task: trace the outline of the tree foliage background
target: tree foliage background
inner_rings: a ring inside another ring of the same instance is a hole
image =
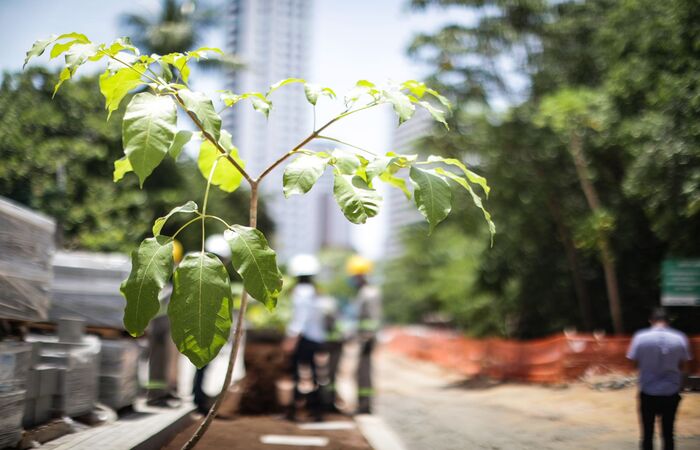
[[[150,234],[153,221],[166,213],[186,196],[201,198],[204,190],[193,159],[183,153],[176,164],[170,160],[164,161],[161,169],[146,181],[143,190],[139,190],[138,181],[134,174],[129,174],[119,183],[112,182],[113,162],[123,155],[121,128],[122,112],[115,112],[108,122],[96,77],[85,77],[65,85],[52,101],[51,96],[59,74],[39,68],[16,74],[4,74],[0,86],[0,167],[0,196],[6,197],[51,216],[57,220],[60,245],[66,248],[100,251],[130,251],[134,244]],[[242,191],[226,196],[213,190],[210,195],[210,209],[215,215],[219,210],[243,224],[247,219],[247,194]],[[186,250],[199,248],[199,232],[187,230],[180,237]],[[185,221],[175,216],[166,226],[166,232],[174,231]],[[260,227],[269,230],[272,222],[263,214]],[[216,224],[211,224],[211,233],[219,231]]]
[[[700,257],[700,78],[700,9],[695,1],[611,0],[556,1],[413,0],[415,9],[437,7],[472,8],[480,17],[474,25],[452,24],[433,34],[416,36],[408,52],[433,68],[432,82],[455,100],[456,110],[449,124],[458,133],[435,132],[418,145],[450,156],[471,157],[494,188],[488,203],[499,230],[494,247],[489,250],[481,222],[466,214],[455,214],[429,239],[423,231],[408,230],[404,238],[406,253],[387,267],[385,290],[387,314],[393,320],[411,322],[423,320],[428,312],[439,310],[469,334],[535,337],[570,327],[612,330],[603,272],[596,245],[602,235],[609,236],[620,286],[625,329],[628,333],[645,324],[649,310],[660,302],[660,263],[665,257]],[[580,137],[592,182],[605,209],[595,215],[588,209],[567,144],[571,135],[561,132],[563,126]],[[523,100],[504,111],[491,106],[512,93],[512,73],[504,69],[503,60],[516,61],[518,75],[528,81]],[[676,326],[691,332],[700,332],[699,308],[672,308]],[[586,107],[586,121],[573,129],[565,121],[576,104]]]

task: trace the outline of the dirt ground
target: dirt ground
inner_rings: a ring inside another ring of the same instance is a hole
[[[358,429],[329,431],[309,430],[301,430],[298,425],[285,420],[278,416],[245,416],[232,421],[215,420],[196,448],[200,450],[268,450],[276,448],[288,450],[312,450],[320,447],[316,447],[261,444],[260,436],[268,434],[306,436],[324,436],[330,439],[329,445],[322,448],[333,450],[372,450]],[[195,430],[199,420],[179,434],[166,446],[164,450],[179,450]],[[325,419],[331,421],[341,420],[345,421],[352,420],[342,416],[330,416]]]
[[[635,386],[613,391],[596,391],[581,382],[557,387],[545,387],[536,385],[467,383],[459,376],[432,365],[384,352],[377,355],[375,371],[378,379],[378,404],[377,411],[400,436],[408,449],[414,450],[489,449],[556,449],[576,450],[609,448],[622,450],[638,448],[638,429]],[[700,393],[686,393],[681,403],[676,425],[677,449],[683,450],[700,449]]]

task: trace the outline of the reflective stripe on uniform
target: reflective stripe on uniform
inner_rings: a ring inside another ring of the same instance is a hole
[[[373,388],[369,388],[365,387],[363,388],[359,388],[358,392],[358,396],[361,397],[372,397],[374,394],[374,390]]]

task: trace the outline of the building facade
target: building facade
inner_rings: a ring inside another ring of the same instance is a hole
[[[256,91],[264,93],[271,84],[286,78],[308,78],[311,56],[311,31],[313,27],[313,0],[229,0],[227,43],[229,51],[240,58],[246,67],[230,76],[230,89],[236,93]],[[275,222],[275,233],[272,239],[282,262],[299,253],[314,253],[324,246],[349,246],[349,226],[338,220],[337,206],[333,205],[331,174],[326,174],[308,194],[287,199],[282,194],[282,167],[274,171],[261,187],[261,194]],[[293,147],[312,131],[312,109],[306,100],[301,84],[290,84],[271,94],[272,110],[268,120],[248,104],[241,104],[229,109],[225,119],[230,125],[234,142],[246,164],[246,169],[255,176]]]

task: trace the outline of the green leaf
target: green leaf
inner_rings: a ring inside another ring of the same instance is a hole
[[[415,97],[419,99],[422,98],[425,93],[427,88],[425,83],[414,80],[408,80],[401,84],[401,88],[409,90]]]
[[[449,126],[446,121],[446,117],[445,112],[441,110],[436,108],[427,101],[418,101],[417,104],[427,110],[435,120],[443,124],[445,128],[449,130]]]
[[[110,44],[109,48],[103,50],[111,56],[115,56],[120,52],[125,50],[131,52],[136,55],[139,53],[137,48],[131,42],[130,38],[126,37],[122,37],[117,39]]]
[[[272,103],[268,99],[255,96],[248,97],[249,98],[255,110],[263,114],[268,118],[272,107]]]
[[[267,309],[271,311],[275,308],[283,283],[282,276],[277,265],[275,252],[270,248],[263,234],[258,229],[237,225],[232,225],[233,232],[226,232],[224,236],[228,241],[232,251],[232,262],[233,266],[243,280],[246,291],[254,298],[265,305]]]
[[[419,210],[426,218],[429,224],[429,232],[432,233],[433,229],[443,220],[445,219],[451,210],[451,202],[452,196],[450,187],[444,177],[430,170],[419,169],[415,167],[411,167],[409,175],[415,187],[414,194],[414,201]]]
[[[402,178],[396,176],[387,171],[382,173],[379,177],[380,180],[392,186],[402,190],[407,199],[410,200],[412,196],[410,190],[407,188],[406,181]]]
[[[232,192],[239,187],[243,178],[241,173],[228,161],[223,159],[218,162],[212,178],[212,184],[217,186],[225,192]],[[221,153],[210,141],[204,140],[201,145],[198,160],[198,166],[203,177],[208,180],[210,173],[215,162]],[[221,134],[221,138],[219,143],[228,153],[232,158],[238,162],[241,167],[245,167],[245,163],[239,158],[237,149],[231,144],[231,135],[224,130]]]
[[[74,45],[80,43],[78,39],[62,43],[56,43],[53,47],[50,53],[50,59],[57,58],[55,57],[59,56],[64,53],[68,50]]]
[[[335,92],[330,88],[321,86],[317,84],[309,83],[304,83],[304,89],[306,97],[309,103],[315,106],[320,95],[325,95],[332,99],[336,96]]]
[[[69,49],[65,55],[66,66],[70,71],[72,76],[74,75],[78,68],[90,58],[94,57],[98,53],[99,47],[97,44],[87,43],[77,43]]]
[[[57,40],[57,36],[52,34],[49,38],[35,41],[30,50],[26,52],[26,56],[24,61],[23,68],[24,69],[30,60],[35,57],[41,56],[49,45]]]
[[[215,357],[228,339],[232,321],[232,297],[229,277],[225,267],[215,255],[208,253],[187,254],[176,270],[173,277],[173,290],[168,308],[168,316],[170,320],[172,338],[179,351],[190,359],[193,364],[200,369]]]
[[[221,133],[221,119],[215,109],[211,100],[205,94],[198,92],[194,92],[187,89],[184,89],[177,92],[182,101],[186,110],[194,114],[202,125],[205,131],[212,136],[215,140],[219,140]]]
[[[394,110],[399,118],[399,125],[412,117],[415,111],[415,107],[407,95],[397,90],[384,90],[383,95],[384,99],[393,105]]]
[[[133,336],[138,336],[142,334],[150,321],[160,310],[159,294],[172,274],[173,270],[173,242],[171,238],[160,237],[144,239],[138,249],[134,250],[131,255],[131,271],[129,277],[121,285],[120,291],[126,300],[124,319],[125,328]]]
[[[99,82],[100,90],[105,98],[106,104],[105,106],[108,111],[108,120],[114,110],[118,109],[122,100],[127,94],[131,90],[141,85],[141,75],[134,70],[125,67],[113,73],[107,69],[100,77]],[[146,66],[142,64],[138,66],[144,71]]]
[[[471,183],[478,184],[483,190],[487,197],[490,192],[490,188],[485,178],[473,172],[466,167],[460,160],[453,158],[444,158],[432,155],[428,157],[427,162],[431,163],[436,162],[441,162],[458,167],[464,173],[467,178]]]
[[[176,135],[168,151],[171,157],[176,161],[185,145],[190,141],[193,135],[193,132],[188,130],[179,130]]]
[[[332,156],[330,164],[337,168],[341,173],[346,175],[350,175],[354,174],[356,170],[360,167],[360,162],[356,155],[342,150],[337,149],[332,152]]]
[[[481,197],[477,194],[474,191],[465,179],[453,173],[440,168],[435,168],[436,172],[446,176],[458,183],[465,189],[466,189],[471,196],[474,203],[482,212],[487,223],[489,229],[491,242],[491,246],[493,246],[493,240],[496,233],[496,229],[490,214],[483,205]]]
[[[139,93],[133,97],[128,105],[123,119],[122,134],[124,151],[140,181],[142,187],[145,180],[162,161],[173,141],[176,130],[176,106],[169,96],[157,96],[150,93]]]
[[[195,50],[187,52],[189,55],[194,57],[198,59],[203,58],[207,59],[207,53],[215,53],[222,56],[225,54],[221,49],[214,47],[201,47]]]
[[[126,156],[114,161],[113,182],[118,182],[123,178],[126,173],[133,171],[131,164]]]
[[[351,222],[357,224],[361,224],[366,222],[368,218],[378,215],[381,198],[377,192],[369,187],[365,181],[359,176],[347,175],[337,170],[334,173],[334,196],[344,215]]]
[[[62,69],[59,75],[59,80],[55,86],[53,91],[52,98],[55,97],[56,94],[62,84],[67,80],[71,78],[71,73],[70,71],[67,67]]]
[[[359,80],[356,84],[350,91],[346,93],[344,100],[347,107],[349,107],[362,97],[364,95],[369,95],[376,99],[379,96],[380,92],[375,86],[375,84],[369,81],[365,80]]]
[[[300,78],[288,78],[279,81],[271,85],[266,94],[265,93],[265,97],[269,96],[272,93],[283,86],[293,83],[305,83],[305,80]]]
[[[387,170],[392,162],[398,158],[392,157],[380,156],[369,162],[366,167],[365,170],[366,177],[365,178],[370,185],[373,179],[379,176]]]
[[[189,201],[184,204],[174,208],[165,216],[159,217],[154,223],[152,230],[154,236],[159,236],[162,229],[168,219],[173,215],[177,213],[184,213],[189,214],[197,212],[198,208],[197,204],[193,201]]]
[[[241,101],[246,99],[250,100],[255,110],[262,113],[267,117],[268,117],[272,107],[272,102],[260,92],[252,92],[240,94],[234,94],[233,92],[226,90],[228,91],[222,91],[221,99],[227,107],[230,107]]]
[[[181,53],[171,53],[161,57],[161,60],[171,65],[177,69],[180,73],[182,80],[186,83],[188,82],[190,71],[188,64],[190,57]]]
[[[302,154],[285,168],[283,176],[283,191],[286,198],[295,194],[305,194],[310,190],[318,179],[322,176],[327,164],[327,160],[311,155]]]

